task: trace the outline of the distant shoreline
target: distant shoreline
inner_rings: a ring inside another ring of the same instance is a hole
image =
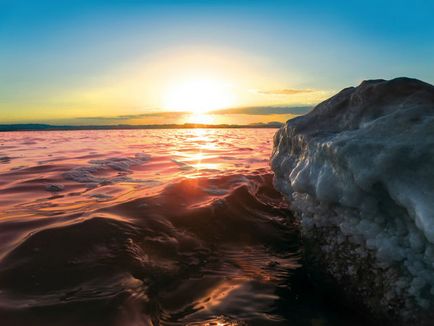
[[[221,124],[217,125],[197,124],[166,124],[144,125],[81,125],[77,126],[73,125],[60,125],[38,124],[0,124],[0,132],[25,131],[58,131],[81,130],[135,130],[158,129],[244,129],[249,128],[253,129],[258,128],[280,128],[284,123],[272,122],[270,123],[263,123],[244,125],[237,125]]]

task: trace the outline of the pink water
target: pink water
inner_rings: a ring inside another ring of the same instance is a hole
[[[240,325],[245,323],[251,325],[309,325],[339,320],[311,291],[300,272],[298,234],[282,197],[272,188],[272,176],[268,163],[275,129],[195,129],[191,130],[161,130],[14,132],[0,134],[0,325]]]

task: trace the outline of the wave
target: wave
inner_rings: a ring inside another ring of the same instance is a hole
[[[110,317],[98,319],[98,325],[116,324],[122,320],[122,324],[180,324],[193,323],[228,312],[227,306],[235,302],[238,310],[234,315],[239,319],[264,319],[258,312],[266,310],[276,298],[273,292],[274,286],[284,282],[291,270],[298,268],[297,233],[288,221],[287,211],[280,195],[271,186],[272,174],[260,174],[251,176],[235,175],[210,178],[185,179],[168,185],[159,194],[109,204],[96,210],[86,218],[76,219],[69,224],[60,226],[52,225],[31,234],[5,256],[0,264],[0,317],[12,323],[26,321],[27,316],[32,316],[31,324],[46,323],[45,315],[54,311],[68,311],[66,321],[85,323],[91,319],[91,311],[82,307],[91,306],[101,315]],[[257,307],[251,308],[252,287],[269,287],[269,295],[257,298]]]
[[[301,245],[297,225],[280,193],[274,190],[268,161],[274,129],[213,130],[190,130],[79,131],[21,132],[3,134],[0,156],[11,158],[0,160],[0,207],[0,320],[2,326],[28,325],[32,326],[69,325],[115,326],[158,325],[308,325],[329,323],[335,325],[357,324],[354,316],[344,317],[345,312],[332,310],[308,281],[300,259]]]

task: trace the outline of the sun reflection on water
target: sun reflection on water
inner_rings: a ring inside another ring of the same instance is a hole
[[[241,287],[243,280],[232,280],[224,281],[210,291],[210,293],[201,301],[196,304],[196,308],[207,309],[220,305],[224,300],[227,297],[234,291]]]
[[[268,228],[268,207],[262,211],[255,193],[247,191],[249,185],[263,185],[269,172],[268,159],[274,130],[256,129],[201,129],[163,130],[126,130],[31,133],[12,133],[3,135],[4,150],[12,158],[8,165],[0,165],[0,176],[4,183],[1,201],[2,211],[0,226],[5,227],[13,223],[26,226],[11,231],[12,236],[2,240],[1,259],[20,243],[27,240],[29,234],[56,227],[56,232],[66,232],[77,227],[96,248],[107,248],[107,258],[98,250],[95,254],[96,265],[101,261],[111,260],[111,245],[120,247],[119,252],[126,250],[126,254],[119,258],[123,268],[130,268],[129,263],[122,263],[132,250],[132,268],[136,269],[136,257],[148,260],[157,267],[144,270],[144,280],[154,280],[160,272],[172,282],[168,291],[175,293],[165,301],[168,319],[181,320],[187,325],[242,326],[244,322],[235,320],[240,315],[259,318],[254,312],[268,309],[269,302],[276,300],[267,290],[259,289],[261,296],[250,297],[256,294],[256,283],[268,284],[270,277],[263,277],[269,270],[261,268],[267,262],[258,250],[247,251],[243,238],[249,238],[258,216]],[[177,276],[178,264],[192,266],[194,273]],[[218,245],[218,255],[202,256],[210,247],[213,253],[214,245]],[[140,304],[151,305],[140,291]],[[179,312],[190,306],[196,308],[181,316]],[[51,185],[61,185],[60,191],[49,191]],[[185,291],[184,284],[192,284],[192,292]],[[83,275],[87,275],[87,259],[83,264]],[[96,223],[94,229],[80,224],[84,223]],[[204,276],[197,280],[196,266]],[[232,306],[239,307],[234,316],[227,313],[233,311]],[[112,239],[112,232],[120,236],[119,240]],[[63,264],[63,252],[59,252],[59,261]],[[244,202],[250,204],[247,208],[238,204]],[[59,295],[63,298],[65,292],[62,287]],[[106,286],[111,288],[113,281],[110,279]],[[171,286],[180,283],[179,290]],[[102,233],[107,231],[109,242]],[[137,241],[130,240],[137,233]],[[32,252],[30,257],[41,257]],[[167,288],[162,287],[162,298]],[[142,248],[141,238],[146,238]]]
[[[188,145],[189,149],[188,151],[177,152],[177,155],[182,156],[181,162],[197,170],[218,170],[224,167],[223,163],[219,162],[219,157],[218,153],[223,149],[216,142],[215,135],[211,133],[209,129],[192,129],[190,132],[190,136],[184,145]]]

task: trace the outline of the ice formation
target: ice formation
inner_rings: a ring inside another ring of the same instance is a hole
[[[287,196],[293,210],[300,220],[302,232],[308,246],[307,250],[315,253],[318,257],[308,259],[316,262],[337,285],[345,288],[343,292],[370,312],[389,320],[425,320],[434,310],[434,86],[414,79],[399,78],[388,81],[376,80],[363,81],[358,87],[347,88],[317,106],[308,114],[288,121],[275,135],[271,166],[275,173],[275,187]]]

